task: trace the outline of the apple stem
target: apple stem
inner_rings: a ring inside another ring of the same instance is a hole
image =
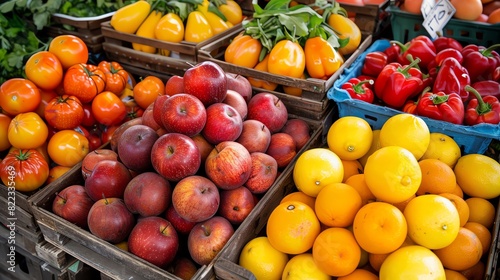
[[[110,203],[108,201],[104,194],[103,192],[102,195],[102,196],[105,201],[106,206],[108,204]]]
[[[168,225],[164,227],[161,231],[162,235],[168,227]]]
[[[56,191],[56,196],[57,196],[62,199],[63,199],[64,203],[66,203],[66,199],[63,197],[57,192]]]
[[[209,236],[210,234],[209,230],[207,229],[205,225],[201,225],[202,230],[203,229],[205,236]]]
[[[281,99],[277,98],[275,103],[276,107],[280,101],[280,100]]]

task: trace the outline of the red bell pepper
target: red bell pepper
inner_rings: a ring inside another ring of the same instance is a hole
[[[447,48],[451,48],[455,49],[459,51],[462,51],[463,47],[456,39],[449,37],[445,37],[441,36],[434,40],[433,43],[436,49],[436,52],[440,52],[442,50]]]
[[[496,97],[491,95],[482,97],[477,90],[472,87],[468,85],[466,86],[466,90],[473,94],[476,98],[471,99],[468,104],[465,115],[465,123],[468,125],[475,125],[481,123],[500,124],[500,102]]]
[[[497,66],[494,71],[492,77],[493,80],[499,82],[500,82],[500,66]]]
[[[402,111],[406,113],[417,115],[418,115],[417,110],[417,106],[419,102],[420,99],[419,99],[416,101],[412,99],[408,99],[403,106]]]
[[[374,81],[372,80],[364,80],[362,81],[357,78],[351,78],[345,83],[340,87],[345,90],[346,90],[353,100],[354,99],[364,101],[369,103],[373,103],[374,99],[374,94],[372,90],[369,85],[374,83]]]
[[[460,97],[457,93],[450,93],[448,94],[441,91],[433,93],[429,91],[431,87],[427,87],[423,92],[417,105],[416,111],[419,116],[423,116],[438,120],[444,121],[456,124],[462,124],[464,120],[464,105]]]
[[[394,43],[390,43],[392,44],[387,48],[384,51],[384,52],[387,56],[387,63],[397,62],[398,61],[398,57],[401,51],[401,50],[400,46]]]
[[[398,63],[391,63],[385,66],[375,81],[374,90],[375,88],[375,95],[387,105],[387,106],[398,109],[402,107],[407,100],[417,95],[422,85],[422,74],[420,70],[414,67],[421,60],[418,58],[411,63],[405,66]]]
[[[500,83],[493,80],[486,80],[482,81],[479,81],[472,84],[471,86],[479,92],[481,96],[492,95],[500,99]],[[469,95],[469,99],[474,98],[474,95]]]
[[[422,70],[426,70],[428,65],[431,61],[435,59],[436,54],[436,50],[432,42],[428,36],[420,35],[411,40],[407,44],[403,44],[397,41],[391,41],[399,45],[401,49],[400,54],[398,57],[398,62],[404,65],[409,63],[408,54],[415,58],[420,58],[419,66]]]
[[[500,66],[500,55],[493,49],[500,47],[500,44],[496,44],[491,46],[487,48],[483,46],[473,45],[475,44],[469,44],[463,48],[462,53],[464,58],[463,63],[464,67],[468,69],[470,78],[472,82],[483,80],[491,79],[496,67]]]
[[[447,48],[437,53],[437,54],[434,60],[429,63],[428,67],[428,71],[429,75],[435,78],[441,65],[443,60],[449,57],[454,57],[460,63],[464,62],[463,61],[463,56],[461,52],[455,49],[451,48]]]
[[[387,55],[383,52],[379,51],[375,51],[366,54],[363,65],[361,71],[362,74],[376,77],[382,70],[384,66],[388,63],[387,60]]]
[[[464,67],[453,57],[448,57],[443,60],[434,81],[432,92],[437,92],[442,91],[448,94],[452,92],[458,93],[464,102],[468,100],[469,93],[464,89],[466,85],[470,85],[470,79],[468,74],[468,70]]]

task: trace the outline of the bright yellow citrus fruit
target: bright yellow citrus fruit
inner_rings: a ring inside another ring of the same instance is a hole
[[[375,197],[379,200],[391,203],[397,203],[405,201],[414,195],[419,188],[422,178],[420,167],[416,159],[411,152],[404,148],[397,146],[387,146],[377,150],[369,157],[364,169],[365,179],[367,185]]]
[[[459,146],[454,139],[447,135],[442,133],[436,132],[431,132],[429,145],[423,156],[422,155],[421,160],[430,158],[437,159],[445,163],[452,168],[453,168],[458,160],[461,156],[461,150]]]
[[[417,245],[412,245],[408,246],[402,247],[391,253],[382,264],[379,274],[379,280],[386,280],[403,279],[408,280],[426,279],[441,280],[446,280],[444,268],[440,260],[430,249]]]
[[[381,147],[380,144],[380,129],[376,129],[378,130],[372,130],[372,142],[370,147],[368,151],[365,155],[358,159],[358,160],[361,164],[364,167],[368,158],[370,155]]]
[[[306,151],[299,155],[296,161],[293,172],[293,179],[297,189],[312,197],[316,197],[320,190],[327,185],[332,183],[343,182],[344,171],[341,159],[333,152],[326,148],[314,148]]]
[[[469,196],[474,197],[479,197],[487,199],[497,198],[500,194],[500,163],[485,155],[479,154],[468,154],[459,158],[454,168],[455,173],[458,185],[462,188],[463,192]]]
[[[423,155],[429,146],[430,140],[430,132],[428,126],[423,119],[413,114],[402,113],[390,117],[382,126],[379,138],[380,144],[382,147],[391,146],[397,146],[405,148],[411,152],[418,161]]]
[[[323,280],[331,280],[331,276],[320,270],[316,264],[313,258],[311,253],[302,253],[294,256],[289,260],[284,269],[282,275],[281,279],[286,280],[302,280],[306,279]]]
[[[321,225],[313,209],[304,203],[296,201],[291,201],[289,202],[283,202],[273,209],[268,219],[266,229],[266,234],[271,245],[279,251],[289,254],[301,254],[312,248],[315,239],[321,230]]]
[[[279,280],[286,265],[289,259],[288,255],[275,249],[270,243],[267,237],[261,236],[250,240],[246,243],[241,252],[239,258],[239,265],[253,273],[257,280],[274,279]]]
[[[377,275],[365,269],[359,268],[358,268],[350,274],[345,276],[339,277],[338,276],[337,280],[377,280],[379,279]]]
[[[457,236],[460,228],[460,219],[459,214],[454,204],[448,199],[442,196],[433,194],[425,194],[411,199],[404,210],[404,215],[408,225],[408,234],[414,242],[430,249],[439,249],[447,246],[452,243]]]
[[[367,121],[362,118],[354,116],[345,116],[336,120],[329,128],[327,136],[327,142],[329,149],[338,155],[342,160],[355,160],[360,158],[366,154],[370,148],[373,136],[372,129]]]

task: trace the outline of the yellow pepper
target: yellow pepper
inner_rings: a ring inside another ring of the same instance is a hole
[[[243,19],[243,15],[242,10],[239,4],[236,2],[232,0],[226,0],[226,4],[220,4],[218,7],[219,11],[226,17],[227,21],[231,22],[234,25],[241,23]]]
[[[198,43],[203,41],[213,36],[214,33],[207,19],[204,14],[200,11],[196,10],[189,13],[186,24],[185,29],[185,33],[184,40],[188,42]]]
[[[120,32],[131,34],[135,33],[142,23],[148,16],[150,12],[151,6],[148,1],[141,0],[122,7],[115,12],[111,18],[110,25],[116,30]]]
[[[349,41],[345,47],[339,48],[339,53],[343,55],[347,55],[353,53],[359,46],[361,42],[361,32],[358,26],[350,19],[340,14],[331,14],[328,18],[328,23],[339,35],[339,39],[344,39],[349,38]]]
[[[284,39],[275,44],[269,54],[268,68],[268,72],[272,74],[282,75],[287,77],[300,78],[303,74],[305,70],[305,66],[306,60],[304,51],[301,45],[297,42],[292,41],[288,39]]]
[[[163,16],[157,24],[155,30],[155,38],[159,40],[171,42],[175,43],[179,43],[183,40],[184,36],[184,24],[182,20],[179,15],[174,13],[170,12]],[[171,51],[163,49],[159,51],[161,55],[169,56]]]
[[[299,97],[302,96],[302,88],[290,86],[287,86],[283,85],[283,90],[286,94]],[[306,78],[304,74],[301,77],[301,79],[305,79]]]
[[[275,83],[270,82],[265,80],[259,79],[252,77],[247,77],[247,78],[252,86],[254,87],[272,91],[276,89],[278,85]],[[268,72],[268,64],[269,54],[267,54],[262,61],[258,62],[254,69],[259,71]]]
[[[328,41],[319,36],[317,37],[312,37],[307,39],[305,45],[304,49],[306,61],[306,69],[310,77],[320,79],[327,79],[333,74],[337,71],[344,62],[342,57],[331,45]]]
[[[154,39],[155,37],[155,29],[157,24],[162,17],[162,13],[154,10],[149,15],[140,26],[136,33],[137,36]],[[148,53],[156,53],[156,48],[151,46],[136,43],[132,43],[133,49]]]
[[[214,35],[221,33],[230,28],[226,22],[220,17],[214,13],[209,11],[208,11],[204,14],[213,31]]]
[[[259,61],[259,57],[262,49],[262,45],[259,40],[254,38],[249,35],[244,35],[241,33],[232,40],[228,46],[225,51],[224,56],[225,61],[236,65],[244,67],[253,68]]]

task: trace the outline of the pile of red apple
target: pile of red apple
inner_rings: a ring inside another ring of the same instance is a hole
[[[224,72],[216,63],[206,61],[198,64],[187,70],[183,76],[174,76],[167,81],[166,88],[170,90],[168,95],[159,96],[143,115],[124,124],[116,130],[111,139],[109,148],[96,150],[87,154],[82,163],[83,184],[69,186],[57,194],[53,204],[53,212],[99,237],[114,244],[126,241],[131,253],[165,269],[169,268],[180,259],[189,264],[191,274],[197,271],[197,266],[209,264],[233,234],[235,229],[247,217],[262,195],[272,186],[279,174],[293,159],[310,138],[310,128],[307,122],[301,119],[289,119],[287,109],[280,99],[270,93],[262,92],[252,95],[252,87],[245,77]],[[172,272],[181,274],[180,269]]]

